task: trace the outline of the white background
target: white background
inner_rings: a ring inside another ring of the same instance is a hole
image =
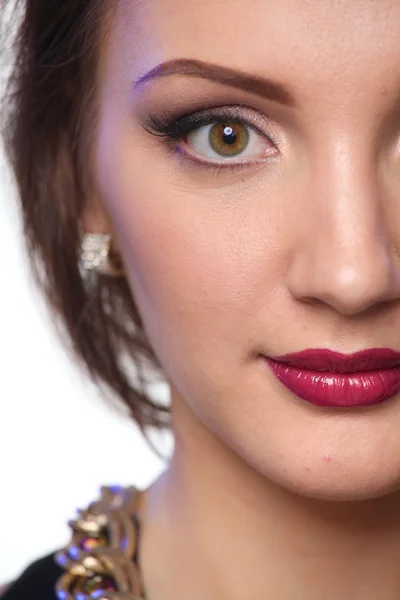
[[[31,561],[63,545],[69,538],[67,520],[75,515],[76,508],[83,507],[97,496],[100,485],[111,483],[132,484],[144,488],[157,476],[164,465],[148,447],[132,423],[104,401],[65,354],[61,343],[53,329],[48,315],[30,277],[23,246],[15,190],[0,146],[0,519],[0,584],[11,580]],[[160,448],[170,450],[172,439],[167,435]],[[160,385],[157,391],[161,397],[168,397],[166,386]],[[0,97],[1,93],[1,77],[5,72],[3,62],[3,71],[0,64]]]

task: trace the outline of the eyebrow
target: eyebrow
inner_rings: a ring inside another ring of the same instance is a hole
[[[176,75],[182,75],[215,81],[224,85],[237,88],[263,97],[290,107],[295,105],[294,97],[285,86],[272,80],[256,75],[250,75],[246,73],[235,69],[206,62],[194,59],[174,59],[159,64],[133,82],[134,87],[140,87],[150,81],[158,78]]]

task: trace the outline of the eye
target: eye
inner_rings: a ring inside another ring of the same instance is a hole
[[[263,114],[248,107],[237,105],[228,105],[223,107],[218,107],[190,113],[176,118],[172,118],[166,114],[157,115],[150,113],[148,122],[142,124],[145,131],[162,139],[163,144],[168,148],[168,155],[174,156],[180,164],[190,169],[209,169],[220,174],[225,167],[231,171],[240,171],[251,165],[267,161],[280,155],[280,147],[270,133],[271,123]]]
[[[264,135],[257,131],[249,125],[235,121],[226,120],[201,126],[188,133],[183,140],[193,154],[211,161],[219,160],[227,161],[233,159],[261,159],[270,156],[274,156],[277,151],[273,143]]]

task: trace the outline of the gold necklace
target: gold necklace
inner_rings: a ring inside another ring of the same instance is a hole
[[[56,592],[58,600],[146,600],[145,592],[139,565],[139,545],[140,525],[139,510],[141,493],[135,487],[103,486],[100,499],[90,504],[87,509],[78,511],[78,517],[68,523],[73,532],[70,543],[56,555],[56,563],[66,571],[57,583]]]

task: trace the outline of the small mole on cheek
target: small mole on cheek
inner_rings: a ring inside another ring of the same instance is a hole
[[[332,457],[327,453],[326,452],[323,456],[323,460],[326,462],[330,462],[332,461]]]

